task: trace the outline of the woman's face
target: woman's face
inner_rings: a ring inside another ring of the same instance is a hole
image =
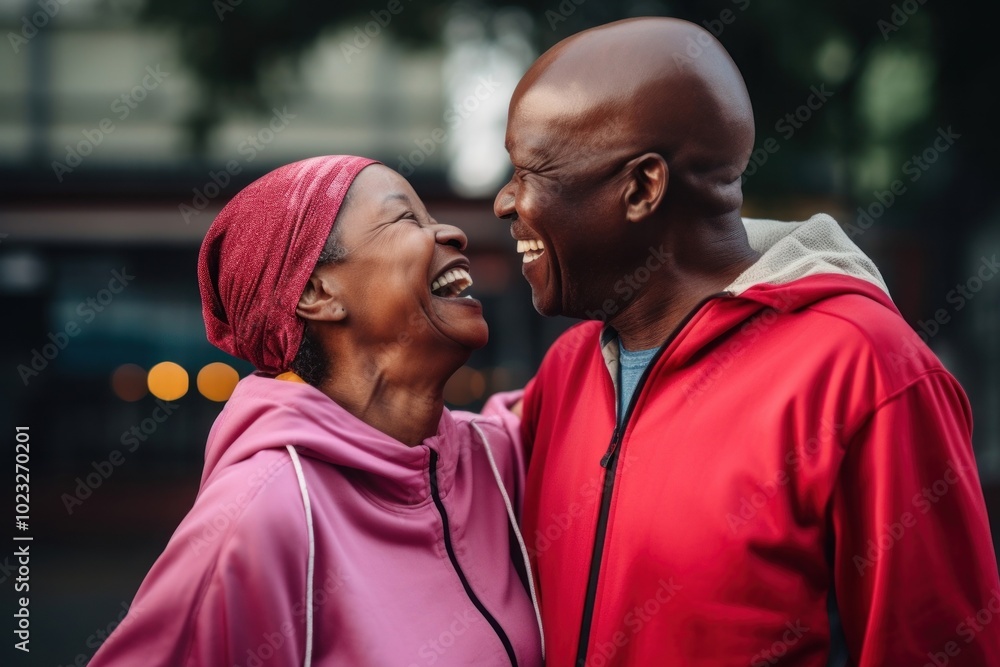
[[[448,346],[472,350],[484,346],[489,337],[480,302],[463,293],[472,284],[469,261],[462,253],[467,244],[467,237],[459,228],[438,223],[432,218],[406,179],[384,165],[372,165],[361,171],[352,184],[349,198],[338,219],[341,245],[348,249],[344,261],[317,270],[336,271],[338,283],[346,287],[342,299],[347,312],[344,323],[352,329],[357,339],[378,346],[399,346],[416,352]]]

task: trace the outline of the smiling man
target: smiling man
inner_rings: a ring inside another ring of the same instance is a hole
[[[971,414],[962,388],[899,315],[876,268],[827,215],[796,223],[741,220],[741,179],[754,143],[753,112],[741,74],[720,44],[696,25],[669,19],[639,19],[602,26],[566,39],[538,59],[516,88],[510,106],[506,143],[515,173],[496,198],[495,213],[510,223],[538,312],[587,319],[557,340],[525,393],[523,431],[531,454],[524,520],[540,588],[548,665],[835,665],[1000,665],[1000,633],[982,620],[1000,605],[997,566],[971,446]]]

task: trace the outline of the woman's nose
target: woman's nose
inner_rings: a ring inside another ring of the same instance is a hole
[[[441,224],[435,233],[436,242],[445,245],[450,245],[463,252],[467,246],[468,242],[466,234],[459,228],[451,225]]]

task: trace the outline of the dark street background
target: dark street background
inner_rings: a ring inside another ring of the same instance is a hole
[[[451,380],[446,397],[452,407],[475,410],[494,391],[523,386],[567,320],[541,318],[534,312],[507,227],[492,215],[492,197],[510,175],[502,138],[509,96],[523,71],[545,48],[582,29],[628,16],[673,15],[705,25],[729,50],[746,78],[757,120],[756,149],[745,179],[745,215],[790,220],[830,212],[880,268],[900,311],[963,384],[973,404],[975,449],[996,539],[1000,529],[1000,279],[988,270],[1000,250],[995,27],[1000,13],[996,3],[751,0],[677,1],[423,2],[388,0],[348,3],[248,0],[0,0],[0,310],[3,314],[0,431],[31,427],[31,658],[31,665],[84,665],[129,604],[140,582],[195,497],[207,433],[223,404],[199,392],[196,378],[207,363],[223,362],[244,376],[252,369],[206,343],[196,280],[198,245],[215,214],[242,186],[278,165],[319,154],[351,153],[375,157],[408,176],[434,216],[468,232],[476,296],[483,300],[492,340]],[[159,362],[174,362],[188,373],[190,387],[165,406],[146,390],[146,373]],[[5,618],[14,611],[12,548],[0,551]]]

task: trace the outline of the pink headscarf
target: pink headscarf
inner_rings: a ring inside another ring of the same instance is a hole
[[[356,156],[323,156],[292,163],[268,173],[239,192],[221,211],[208,230],[199,255],[198,275],[208,341],[221,350],[250,362],[261,372],[276,374],[289,370],[301,343],[305,323],[295,313],[296,307],[333,226],[334,221],[350,186],[360,171],[377,161]]]

